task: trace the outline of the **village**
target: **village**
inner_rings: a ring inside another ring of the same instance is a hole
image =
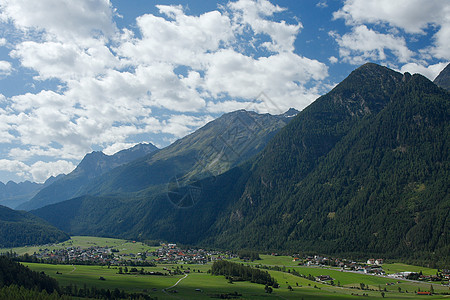
[[[382,266],[384,262],[384,259],[378,258],[379,259],[370,258],[365,262],[357,262],[345,259],[331,259],[318,255],[310,256],[303,260],[297,257],[293,257],[293,262],[298,262],[299,265],[322,267],[338,267],[341,271],[354,272],[389,277],[389,278],[433,282],[450,280],[450,270],[443,268],[439,274],[431,275],[423,275],[420,271],[419,273],[406,271],[404,272],[399,272],[387,275]],[[324,282],[333,280],[334,279],[327,275],[317,276],[315,280]]]
[[[77,246],[70,246],[58,249],[54,249],[50,246],[39,250],[32,255],[26,254],[19,258],[24,261],[59,264],[101,265],[110,266],[130,266],[151,267],[160,264],[205,264],[219,260],[239,259],[239,255],[230,251],[222,251],[188,248],[182,248],[173,243],[161,243],[159,247],[140,252],[127,252],[122,249],[120,250],[116,247],[95,245],[85,248]],[[410,280],[430,282],[447,281],[450,279],[450,270],[446,269],[440,270],[440,274],[428,275],[408,271],[387,274],[383,268],[384,259],[380,258],[370,258],[365,261],[356,262],[352,260],[336,258],[330,258],[319,255],[300,257],[300,255],[292,255],[292,266],[297,265],[301,265],[309,267],[329,268],[339,270],[343,272],[352,272],[387,277],[400,280]],[[333,281],[333,277],[326,275],[316,276],[315,280],[320,282],[329,283]],[[243,258],[243,261],[248,263],[250,261]],[[271,253],[272,256],[279,256],[275,253]],[[257,261],[252,261],[252,263],[257,263]]]
[[[156,263],[161,264],[174,264],[178,263],[191,264],[204,264],[217,260],[237,258],[238,257],[230,252],[213,251],[209,251],[202,249],[184,249],[178,248],[176,244],[168,244],[162,243],[160,248],[153,251],[139,252],[136,253],[120,251],[116,248],[105,246],[93,246],[86,248],[82,248],[78,246],[71,246],[60,249],[51,249],[51,247],[40,249],[32,255],[25,254],[21,260],[27,261],[66,264],[80,264],[122,266],[156,266]]]

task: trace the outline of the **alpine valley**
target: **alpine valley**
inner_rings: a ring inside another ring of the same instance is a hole
[[[18,208],[30,210],[19,218],[42,219],[56,239],[69,235],[86,235],[141,240],[159,240],[219,249],[250,249],[260,251],[312,251],[331,255],[374,256],[432,262],[441,265],[450,264],[450,163],[449,158],[450,122],[449,66],[432,82],[418,74],[400,73],[372,63],[367,63],[355,70],[343,81],[300,112],[292,109],[281,115],[260,114],[242,110],[226,114],[165,148],[159,149],[150,144],[140,145],[109,157],[99,152],[88,154],[74,171],[32,192],[36,194]]]
[[[130,160],[117,167],[114,161],[101,160],[104,167],[93,176],[88,176],[88,165],[97,170],[97,164],[87,163],[86,159],[101,161],[99,153],[88,155],[74,172],[44,188],[29,202],[21,205],[32,213],[71,235],[103,236],[142,240],[160,240],[225,249],[251,249],[263,251],[313,251],[330,254],[369,255],[449,263],[450,243],[449,149],[450,133],[450,103],[448,66],[436,80],[436,84],[418,74],[402,74],[379,65],[367,63],[354,71],[341,83],[300,112],[293,110],[278,116],[241,111],[226,114],[193,133],[160,150],[152,148],[135,160]]]

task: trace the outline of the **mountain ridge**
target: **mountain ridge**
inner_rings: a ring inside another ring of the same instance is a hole
[[[0,248],[18,247],[28,245],[54,243],[63,241],[69,239],[68,235],[37,216],[23,211],[17,211],[0,205]]]
[[[60,177],[49,185],[38,191],[36,195],[28,201],[17,207],[18,209],[27,210],[35,209],[43,206],[72,198],[78,195],[77,194],[89,181],[114,168],[134,160],[147,154],[158,150],[158,148],[151,144],[138,144],[131,148],[122,150],[112,155],[107,155],[100,151],[95,151],[86,155],[75,169],[70,173],[64,176]]]

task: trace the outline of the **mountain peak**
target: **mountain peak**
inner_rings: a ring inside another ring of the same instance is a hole
[[[290,108],[289,110],[279,116],[281,116],[286,118],[290,118],[295,116],[300,112],[294,108]]]

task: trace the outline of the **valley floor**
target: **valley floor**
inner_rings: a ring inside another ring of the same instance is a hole
[[[146,257],[147,261],[156,261],[156,266],[135,266],[127,265],[92,265],[41,263],[22,262],[32,270],[42,272],[56,279],[63,289],[70,285],[74,289],[89,289],[93,287],[112,291],[117,288],[129,293],[142,293],[154,298],[163,299],[212,299],[216,298],[239,299],[354,299],[362,298],[391,299],[450,299],[450,288],[446,280],[445,284],[438,283],[422,282],[390,278],[386,276],[367,275],[360,272],[349,272],[336,268],[326,268],[322,266],[308,266],[300,265],[289,256],[260,255],[261,259],[253,262],[245,262],[236,257],[227,256],[230,261],[241,263],[266,270],[276,279],[281,287],[273,289],[272,293],[266,293],[264,285],[243,281],[235,281],[231,283],[223,276],[214,276],[208,273],[211,268],[211,262],[201,264],[176,262],[158,262],[155,257]],[[157,247],[151,247],[130,241],[89,237],[74,237],[62,244],[46,246],[47,251],[57,253],[66,247],[79,247],[85,249],[108,246],[115,249],[115,256],[127,256],[132,252],[136,256],[146,251],[159,254]],[[383,269],[389,274],[405,271],[421,272],[425,275],[434,275],[438,270],[395,263],[383,265]],[[44,250],[42,246],[37,248],[29,247],[12,250],[17,252],[33,254],[35,250]],[[319,282],[314,278],[321,275],[329,275],[333,281]],[[431,290],[435,293],[430,296],[417,295],[418,291],[427,292]],[[215,257],[225,255],[219,252]]]

